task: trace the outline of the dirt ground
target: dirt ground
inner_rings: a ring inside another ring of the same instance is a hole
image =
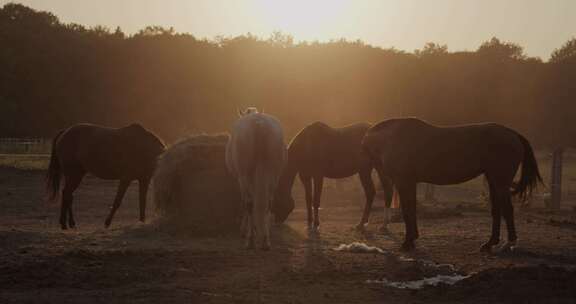
[[[450,203],[426,206],[419,216],[420,234],[416,251],[408,254],[399,252],[398,248],[404,235],[404,227],[401,222],[391,223],[388,233],[378,232],[381,210],[376,208],[366,234],[352,229],[361,216],[362,194],[355,186],[332,188],[328,185],[321,212],[321,230],[317,233],[309,233],[304,222],[305,215],[301,193],[297,193],[297,208],[284,225],[274,227],[272,234],[273,249],[268,252],[244,250],[239,235],[197,236],[185,233],[175,235],[158,229],[153,220],[143,225],[137,222],[137,186],[132,185],[110,229],[104,229],[103,223],[115,192],[116,183],[88,177],[75,196],[76,229],[62,232],[57,225],[59,205],[44,203],[43,171],[0,168],[0,303],[149,303],[451,303],[484,303],[488,302],[517,303],[574,303],[576,299],[576,228],[573,208],[568,207],[560,213],[546,213],[537,204],[530,210],[517,210],[516,222],[520,239],[519,247],[512,253],[482,254],[477,249],[489,237],[490,217],[485,205],[462,201],[456,189],[452,197],[444,191],[441,198],[450,197]],[[377,282],[383,279],[391,281],[411,281],[440,274],[447,268],[435,264],[452,264],[457,273],[472,276],[451,286],[443,285],[416,290],[399,289]],[[387,254],[341,252],[333,250],[339,245],[356,241],[383,248]],[[150,202],[148,212],[154,209]]]

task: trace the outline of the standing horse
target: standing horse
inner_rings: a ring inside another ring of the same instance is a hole
[[[139,180],[140,212],[140,221],[145,221],[146,198],[148,186],[156,165],[156,159],[164,150],[165,146],[159,138],[138,124],[134,124],[121,128],[110,128],[88,124],[78,124],[61,131],[54,139],[52,145],[52,153],[47,176],[48,190],[52,199],[57,197],[61,184],[61,177],[64,177],[64,187],[62,193],[60,224],[62,229],[75,228],[75,223],[72,210],[73,192],[77,189],[86,173],[90,173],[99,178],[111,180],[120,180],[116,196],[113,205],[104,225],[108,228],[116,211],[120,205],[127,188],[133,180]]]
[[[508,242],[505,247],[514,246],[517,240],[511,195],[518,195],[523,199],[530,195],[541,179],[537,163],[531,146],[527,139],[515,131],[503,126],[492,123],[476,124],[452,127],[436,127],[415,118],[389,119],[375,125],[366,133],[362,144],[364,149],[373,159],[380,161],[385,173],[391,178],[400,195],[400,202],[407,233],[401,249],[408,250],[414,249],[414,241],[419,237],[416,219],[416,184],[421,182],[439,185],[455,184],[464,182],[484,174],[489,184],[492,219],[492,233],[490,239],[481,247],[481,251],[490,251],[493,246],[499,243],[501,216],[506,222],[508,233]],[[519,181],[512,191],[513,180],[522,162],[522,172]]]
[[[294,204],[291,194],[292,186],[297,173],[305,188],[308,220],[308,226],[316,230],[319,226],[319,210],[324,178],[343,178],[358,174],[366,197],[366,202],[362,218],[357,227],[362,229],[368,221],[375,193],[375,188],[371,173],[375,168],[379,176],[385,193],[386,209],[387,212],[392,200],[392,186],[388,178],[384,176],[382,168],[378,166],[379,162],[372,162],[368,155],[363,152],[361,145],[362,138],[370,127],[369,123],[358,123],[340,128],[333,128],[321,122],[315,122],[302,129],[292,140],[288,148],[288,161],[281,179],[276,200],[276,222],[283,222],[293,208]]]
[[[239,113],[240,117],[233,126],[230,139],[226,148],[226,164],[232,175],[238,180],[245,212],[243,221],[246,237],[246,247],[252,248],[256,239],[263,250],[268,250],[270,246],[270,219],[271,205],[286,158],[286,148],[284,142],[283,130],[279,121],[273,116],[258,112],[256,108],[248,108],[247,110]]]

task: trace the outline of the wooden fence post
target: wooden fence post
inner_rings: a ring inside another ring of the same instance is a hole
[[[553,155],[551,173],[550,191],[551,191],[550,205],[548,207],[552,209],[559,209],[562,197],[562,174],[563,156],[564,148],[560,148],[553,151]]]

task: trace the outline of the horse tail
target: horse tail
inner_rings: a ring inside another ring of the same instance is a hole
[[[66,130],[61,130],[57,134],[52,141],[51,156],[49,166],[46,177],[46,184],[49,196],[49,201],[54,201],[59,193],[61,174],[60,165],[56,151],[56,144],[58,140],[64,132]]]
[[[519,138],[523,145],[524,151],[524,156],[522,164],[522,171],[521,176],[519,181],[516,185],[513,190],[512,195],[518,195],[521,201],[525,201],[531,195],[533,190],[537,187],[538,183],[542,183],[542,178],[540,174],[537,161],[536,161],[532,147],[528,140],[523,136],[517,133],[518,138]]]
[[[254,172],[259,164],[265,161],[267,157],[268,141],[268,135],[265,128],[265,121],[257,118],[254,122],[253,153],[254,158],[252,163],[253,165],[252,171]]]

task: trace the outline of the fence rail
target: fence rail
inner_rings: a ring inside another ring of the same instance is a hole
[[[45,138],[0,138],[0,154],[49,154],[51,149],[51,139]]]

